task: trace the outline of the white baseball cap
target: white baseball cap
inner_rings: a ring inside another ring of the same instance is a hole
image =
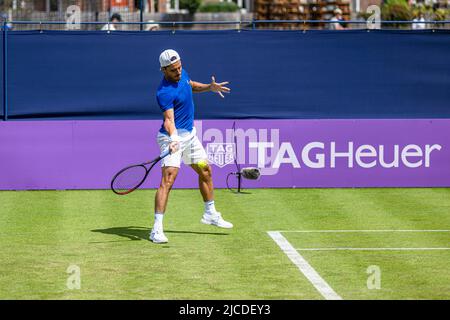
[[[166,67],[180,60],[180,56],[179,55],[176,51],[171,49],[167,49],[160,54],[159,60],[161,68]]]

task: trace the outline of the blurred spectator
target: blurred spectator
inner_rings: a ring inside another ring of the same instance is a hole
[[[413,23],[412,25],[412,29],[424,29],[426,28],[426,24],[424,23]],[[419,16],[413,19],[413,22],[425,22],[424,14],[423,13],[419,13]]]
[[[122,22],[122,19],[120,14],[119,13],[114,13],[111,17],[110,19],[110,23],[103,26],[101,30],[106,31],[115,31],[118,29],[120,29],[119,25],[117,25],[118,22]]]
[[[329,20],[332,21],[344,21],[342,14],[342,10],[338,8],[337,7],[334,11],[334,16]],[[347,29],[340,23],[330,23],[330,29],[335,30],[342,30]]]
[[[8,31],[12,30],[12,27],[10,23],[7,23],[6,26],[6,31]],[[4,29],[4,25],[5,27],[4,23],[1,23],[0,28],[1,31],[5,30]]]
[[[145,30],[148,31],[156,31],[160,29],[159,24],[153,23],[156,21],[152,20],[149,20],[147,25],[146,23],[145,26]]]
[[[4,30],[3,29],[5,25],[4,22],[8,20],[8,15],[5,13],[0,13],[0,30]],[[11,23],[7,23],[6,26],[6,30],[8,31],[12,29],[12,25]]]

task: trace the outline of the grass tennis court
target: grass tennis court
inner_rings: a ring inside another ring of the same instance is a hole
[[[0,299],[325,299],[269,235],[268,231],[278,231],[342,299],[450,299],[450,188],[428,189],[406,189],[264,189],[250,190],[251,194],[233,194],[226,190],[216,190],[216,207],[235,225],[231,231],[200,224],[203,206],[199,190],[173,190],[164,224],[169,243],[160,245],[148,242],[148,233],[153,221],[153,203],[155,190],[139,190],[123,198],[108,191],[0,191]],[[69,266],[79,266],[81,283],[80,289],[68,289]],[[377,266],[380,271],[380,289],[368,289],[369,266]]]

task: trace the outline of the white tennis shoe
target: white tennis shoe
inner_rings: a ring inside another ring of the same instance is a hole
[[[150,240],[154,243],[166,243],[168,242],[168,238],[164,235],[164,233],[162,229],[152,229],[151,233],[150,234]]]
[[[212,225],[223,228],[233,228],[233,224],[224,220],[222,217],[220,212],[216,212],[212,214],[208,213],[204,213],[203,218],[202,216],[201,222],[205,224]]]

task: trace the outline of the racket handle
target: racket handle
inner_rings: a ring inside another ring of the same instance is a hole
[[[160,156],[161,160],[162,159],[169,155],[170,154],[170,150],[168,147],[167,150],[163,151]]]

